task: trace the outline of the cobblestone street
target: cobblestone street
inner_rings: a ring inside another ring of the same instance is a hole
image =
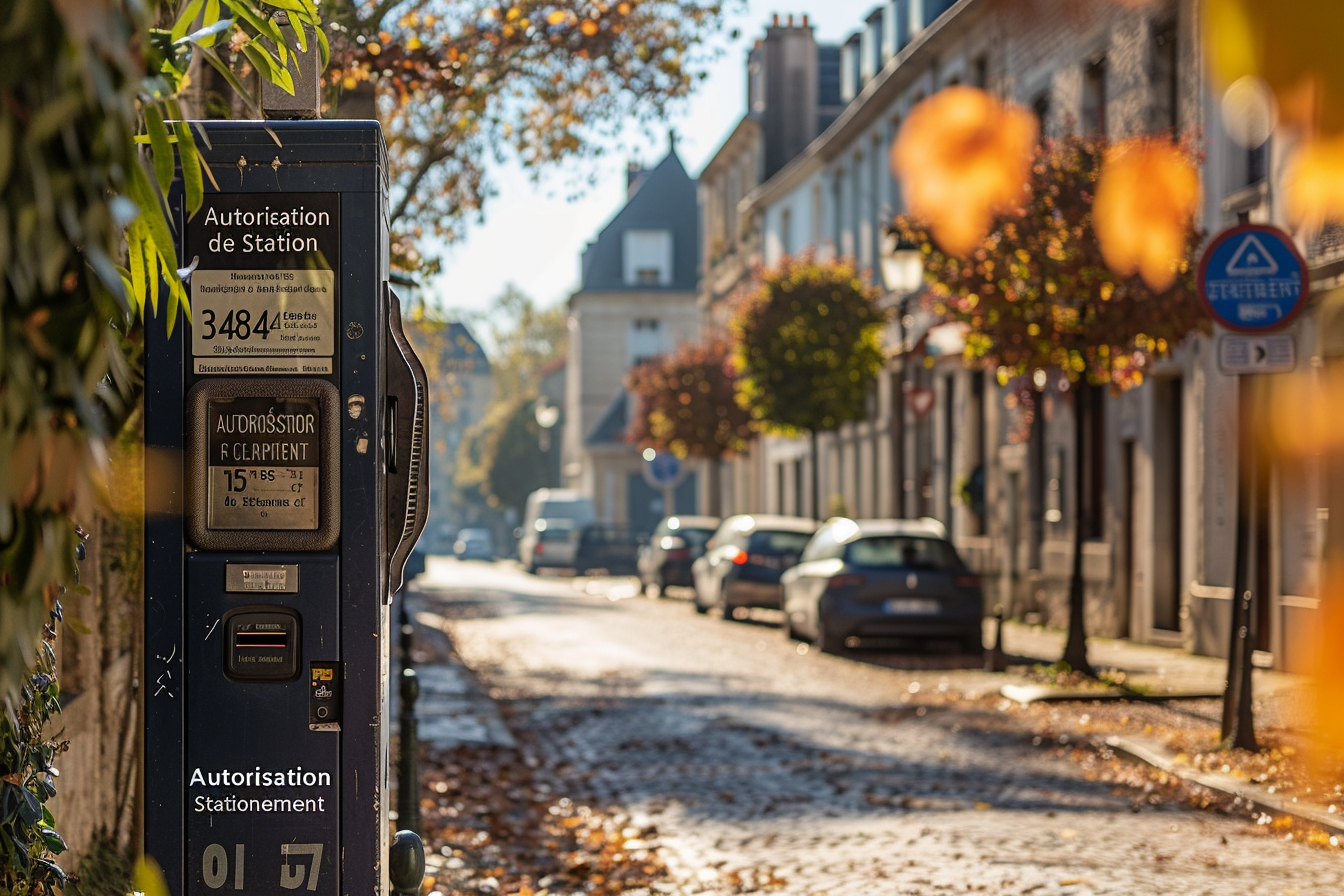
[[[1337,894],[1344,885],[1344,866],[1337,855],[1273,836],[1241,815],[1189,809],[1181,800],[1149,800],[1143,790],[1096,782],[1056,744],[1037,745],[1013,725],[994,725],[993,712],[908,702],[912,694],[946,691],[991,693],[999,680],[957,657],[921,656],[875,664],[864,657],[832,658],[790,643],[765,616],[738,624],[696,615],[683,600],[646,600],[627,583],[531,578],[506,566],[454,565],[448,585],[426,594],[427,606],[444,617],[459,655],[502,705],[512,726],[527,726],[539,748],[568,763],[598,803],[612,804],[658,830],[662,853],[686,893],[771,891],[794,894],[975,892],[1053,894],[1214,894],[1236,889],[1263,894]]]

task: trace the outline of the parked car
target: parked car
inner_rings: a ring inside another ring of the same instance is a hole
[[[519,557],[527,572],[534,572],[543,567],[574,568],[580,535],[584,527],[595,521],[595,511],[592,498],[572,489],[539,489],[530,494],[525,504],[524,517],[519,532]]]
[[[966,652],[981,652],[984,603],[980,577],[967,568],[937,520],[855,520],[839,518],[826,521],[808,544],[799,563],[783,575],[784,630],[789,637],[814,640],[824,652],[839,652],[851,641],[902,639],[923,644],[934,640],[953,642]]]
[[[465,528],[459,531],[458,536],[453,546],[453,553],[457,558],[465,560],[492,560],[494,556],[494,541],[492,531],[482,528]]]
[[[651,536],[641,547],[638,559],[638,574],[646,591],[651,588],[655,597],[663,596],[667,586],[693,586],[691,566],[705,551],[705,545],[722,521],[718,517],[685,515],[668,517],[659,522]]]
[[[626,527],[590,523],[581,530],[576,551],[574,566],[578,573],[599,572],[606,575],[625,576],[637,574],[637,562],[640,540],[636,532]]]
[[[815,521],[797,517],[770,515],[735,515],[725,519],[707,543],[705,554],[691,565],[696,592],[694,602],[697,612],[706,613],[710,607],[719,606],[725,619],[733,618],[735,609],[745,607],[780,608],[782,595],[780,581],[783,571],[797,563],[802,552],[818,525]]]

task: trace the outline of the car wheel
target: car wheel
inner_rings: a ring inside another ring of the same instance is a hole
[[[963,652],[971,655],[982,656],[985,650],[982,633],[978,631],[972,634],[968,634],[963,638],[962,647]]]
[[[823,614],[819,614],[817,620],[817,637],[816,642],[819,648],[823,653],[834,654],[842,654],[845,649],[844,639],[828,625],[826,618]]]

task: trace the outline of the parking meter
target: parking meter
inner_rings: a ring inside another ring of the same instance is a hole
[[[168,336],[160,321],[147,328],[145,402],[146,473],[144,850],[162,866],[171,896],[387,893],[389,836],[387,811],[389,604],[427,512],[425,373],[401,330],[399,302],[389,287],[386,150],[378,123],[341,121],[221,121],[196,124],[198,148],[212,169],[203,206],[188,219],[179,189],[170,195],[182,269],[190,268],[191,319]]]

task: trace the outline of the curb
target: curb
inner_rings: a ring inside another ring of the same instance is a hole
[[[1259,806],[1273,813],[1290,816],[1315,824],[1336,834],[1344,834],[1344,818],[1269,794],[1263,787],[1222,773],[1201,771],[1175,762],[1171,753],[1158,744],[1113,735],[1106,738],[1104,744],[1116,753],[1146,764],[1182,779],[1224,794],[1242,799],[1252,806]]]
[[[1221,699],[1223,691],[1152,693],[1138,693],[1118,687],[1094,688],[1067,688],[1048,685],[1028,685],[1006,684],[1001,687],[1000,694],[1023,705],[1028,705],[1035,702],[1085,700],[1125,700],[1133,702],[1163,702],[1173,700],[1200,699]]]

